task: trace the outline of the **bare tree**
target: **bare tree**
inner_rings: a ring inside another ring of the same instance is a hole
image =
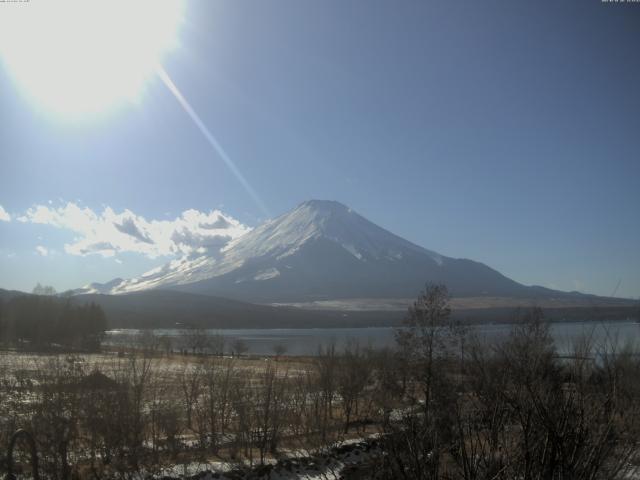
[[[344,417],[344,434],[348,433],[349,428],[353,415],[358,413],[358,403],[365,388],[369,382],[372,372],[371,363],[359,346],[356,342],[351,341],[346,344],[345,349],[342,355],[339,359],[339,364],[337,372],[337,390],[341,397]]]
[[[273,346],[273,351],[277,359],[282,356],[287,352],[287,348],[286,345],[278,343]]]
[[[55,288],[51,286],[47,286],[47,285],[44,286],[39,283],[37,283],[37,285],[33,288],[32,293],[35,295],[49,296],[53,296],[57,294],[57,292]]]
[[[214,355],[220,356],[224,356],[225,341],[225,337],[219,333],[210,336],[209,343],[211,351]]]
[[[335,349],[335,345],[332,344],[324,348],[319,346],[318,354],[315,360],[316,376],[318,393],[317,404],[318,424],[321,441],[324,445],[329,440],[331,431],[333,427],[333,408],[336,395],[337,385],[337,378],[338,360]]]
[[[162,335],[158,340],[159,347],[161,348],[165,355],[169,356],[172,353],[173,349],[173,343],[172,338],[168,335]]]
[[[201,328],[192,328],[184,330],[183,331],[182,335],[186,345],[187,349],[190,349],[192,354],[203,353],[209,349],[210,345],[210,337],[208,333],[205,329]]]
[[[201,385],[202,373],[199,365],[187,365],[184,366],[181,375],[181,381],[180,383],[183,395],[183,404],[186,415],[187,428],[193,431],[193,411],[197,404],[201,391]]]
[[[139,347],[148,355],[156,352],[159,347],[160,343],[159,339],[152,330],[148,329],[143,329],[136,337],[136,342]]]
[[[239,357],[248,352],[249,348],[247,344],[244,340],[240,338],[236,338],[232,343],[231,348],[235,355]]]
[[[453,397],[444,369],[454,339],[448,291],[444,285],[427,285],[425,289],[409,309],[403,327],[396,331],[396,338],[400,351],[400,355],[408,370],[411,382],[405,392],[409,399],[409,405],[403,409],[401,421],[394,424],[387,422],[390,435],[385,438],[384,448],[389,451],[390,467],[395,476],[401,474],[406,478],[426,479],[439,477],[442,455],[446,454],[449,446],[447,442],[451,434],[450,403]]]
[[[410,364],[412,372],[416,373],[416,379],[422,390],[425,420],[429,422],[430,407],[435,371],[434,366],[437,359],[445,355],[452,325],[450,318],[451,312],[447,288],[443,285],[427,285],[424,291],[409,309],[403,327],[396,331],[396,340],[404,355]]]

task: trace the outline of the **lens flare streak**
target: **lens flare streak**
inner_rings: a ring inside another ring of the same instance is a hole
[[[174,96],[214,150],[227,166],[242,185],[266,217],[270,218],[271,216],[266,206],[231,159],[222,146],[212,134],[188,101],[185,98],[169,76],[165,69],[160,65],[157,70],[158,75],[165,85]]]

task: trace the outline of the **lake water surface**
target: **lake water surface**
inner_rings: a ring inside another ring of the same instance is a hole
[[[357,341],[360,345],[378,348],[391,346],[395,344],[394,327],[372,327],[370,328],[323,328],[301,329],[277,329],[207,330],[212,335],[219,334],[225,337],[226,348],[235,339],[242,339],[247,345],[251,354],[264,355],[272,355],[276,345],[284,345],[288,355],[315,355],[320,347],[335,344],[339,350],[349,341]],[[555,340],[559,354],[571,353],[576,340],[589,336],[596,346],[606,344],[614,344],[620,347],[628,345],[640,346],[640,324],[629,321],[593,322],[559,322],[551,324],[551,333]],[[509,334],[514,326],[507,324],[487,324],[470,327],[472,332],[488,343],[495,342]],[[119,329],[107,331],[107,343],[113,345],[125,345],[134,343],[141,331],[133,329]],[[183,330],[173,329],[159,329],[153,331],[155,335],[172,337],[175,348],[179,348]]]

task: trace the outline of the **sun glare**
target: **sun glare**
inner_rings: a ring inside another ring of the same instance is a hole
[[[124,102],[138,100],[145,84],[155,73],[164,53],[176,46],[178,29],[182,19],[184,4],[183,0],[137,0],[133,1],[115,0],[31,0],[30,2],[7,4],[0,16],[0,57],[17,84],[37,106],[67,116],[72,116],[105,111]]]

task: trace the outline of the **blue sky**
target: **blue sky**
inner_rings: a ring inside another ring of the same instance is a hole
[[[311,198],[336,199],[398,235],[442,254],[481,261],[522,283],[610,295],[620,279],[619,296],[640,297],[640,56],[640,4],[607,4],[598,0],[518,2],[492,1],[283,1],[188,1],[177,48],[165,56],[163,66],[274,217]],[[87,232],[74,231],[61,218],[69,203],[96,215],[95,222],[105,221],[107,207],[123,228],[136,222],[168,232],[185,211],[194,210],[214,221],[218,216],[252,228],[267,216],[203,137],[159,78],[148,82],[140,102],[70,122],[40,108],[26,97],[0,62],[0,204],[12,221],[0,221],[0,287],[29,290],[39,281],[62,290],[95,281],[135,276],[201,244],[185,242],[152,250],[120,249],[88,253],[79,246]],[[45,207],[59,216],[38,222],[35,207]]]

